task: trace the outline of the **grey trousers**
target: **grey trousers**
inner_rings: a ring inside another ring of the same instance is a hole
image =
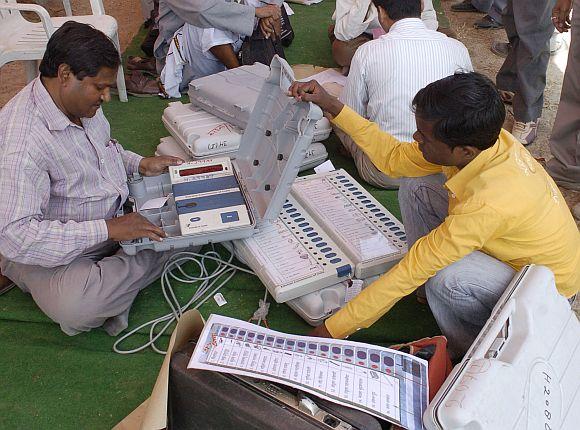
[[[516,273],[510,266],[480,251],[476,251],[441,270],[425,284],[427,297],[430,308],[443,334],[447,337],[449,353],[453,359],[460,359],[467,351],[487,321],[493,308]],[[442,174],[416,178],[402,178],[399,190],[399,201],[404,225],[406,230],[409,246],[441,224],[448,213],[448,194],[443,186],[444,178]]]
[[[352,157],[359,174],[364,181],[378,188],[389,189],[397,189],[399,185],[399,179],[390,177],[379,170],[371,161],[367,156],[346,133],[336,127],[333,129],[344,147]]]
[[[535,121],[541,117],[543,105],[543,95],[546,83],[547,68],[550,56],[549,47],[549,41],[554,31],[554,27],[551,21],[551,13],[556,0],[508,0],[503,17],[503,23],[511,46],[508,55],[498,73],[496,79],[498,89],[514,92],[513,108],[515,120],[521,122]]]
[[[550,140],[550,149],[554,158],[547,162],[547,170],[559,185],[573,189],[580,190],[580,38],[580,0],[574,0],[574,9],[572,17],[571,42],[568,57],[568,62],[564,77],[560,101]]]
[[[480,11],[486,13],[499,23],[503,23],[502,16],[503,12],[507,5],[507,0],[471,0],[472,5]]]
[[[60,325],[62,331],[70,336],[102,326],[112,336],[117,335],[128,326],[128,315],[132,304],[138,293],[161,275],[165,263],[174,252],[157,253],[151,250],[145,250],[131,256],[124,253],[116,242],[109,241],[89,249],[70,264],[51,268],[15,263],[2,258],[0,262],[1,271],[26,293],[30,293],[38,306],[47,316]]]

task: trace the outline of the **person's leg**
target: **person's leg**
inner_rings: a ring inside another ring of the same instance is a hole
[[[503,11],[502,20],[510,46],[510,48],[507,53],[507,56],[496,77],[496,82],[498,89],[511,92],[515,92],[517,85],[517,47],[519,44],[519,36],[515,24],[513,8],[513,0],[507,0],[506,6]]]
[[[173,252],[157,253],[148,249],[131,256],[126,254],[114,243],[108,242],[105,246],[88,251],[68,265],[50,268],[20,264],[2,260],[2,272],[8,276],[25,292],[30,293],[40,309],[61,326],[62,330],[69,335],[74,335],[103,325],[109,334],[115,335],[127,327],[127,318],[128,312],[138,292],[159,277],[165,263]]]
[[[328,27],[328,35],[331,45],[333,60],[342,68],[349,68],[353,57],[357,49],[362,45],[372,39],[372,36],[365,33],[351,40],[343,41],[336,39],[334,32],[334,24]]]
[[[456,360],[461,358],[469,348],[483,327],[490,316],[493,308],[514,276],[516,271],[508,265],[484,253],[476,251],[441,270],[425,284],[429,306],[442,332],[448,338],[448,348],[452,359]]]
[[[550,149],[554,158],[548,161],[547,170],[559,185],[572,189],[580,190],[580,39],[580,0],[575,0],[572,18],[571,41],[569,50],[567,67],[564,76],[560,101],[550,140]]]
[[[555,0],[513,0],[513,13],[518,35],[518,45],[512,45],[514,59],[517,63],[517,83],[513,105],[515,121],[525,123],[537,121],[541,115],[543,104],[543,95],[546,82],[546,74],[550,55],[549,50],[549,41],[554,29],[551,19],[551,13]]]
[[[364,181],[378,188],[389,189],[397,189],[399,186],[399,179],[390,177],[379,170],[349,136],[337,128],[333,129],[339,138],[342,144],[352,157],[359,174]]]
[[[492,6],[492,4],[494,0],[471,0],[471,4],[480,12],[484,13],[488,13],[488,12]]]
[[[407,238],[407,244],[409,248],[420,238],[426,235],[432,230],[440,225],[448,214],[448,194],[446,190],[443,186],[445,179],[444,174],[438,174],[415,178],[401,178],[401,181],[398,194],[398,198],[406,234]],[[416,291],[417,300],[421,303],[426,303],[427,299],[425,290],[425,286],[421,285]]]
[[[488,12],[488,15],[496,21],[501,24],[503,24],[503,19],[502,17],[505,10],[507,6],[507,0],[493,0],[492,4]]]
[[[448,195],[447,191],[443,186],[445,179],[444,174],[438,174],[415,178],[402,178],[399,189],[398,198],[407,238],[407,243],[409,248],[420,238],[426,235],[432,230],[440,225],[448,214]]]

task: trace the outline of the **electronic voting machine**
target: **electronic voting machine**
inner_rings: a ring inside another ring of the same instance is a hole
[[[477,429],[510,430],[514,429],[571,430],[580,428],[580,322],[566,299],[557,292],[552,272],[544,266],[527,266],[517,274],[493,309],[491,316],[461,363],[454,368],[424,414],[424,424],[428,430],[455,429]]]
[[[399,261],[407,251],[406,238],[403,225],[366,190],[342,168],[335,171],[297,178],[278,218],[251,238],[233,241],[233,245],[236,256],[252,268],[277,302],[285,302],[312,325],[317,325],[347,302],[351,285],[346,281],[354,277],[362,280],[382,274]]]
[[[251,114],[235,160],[225,157],[203,159],[171,167],[169,173],[155,177],[143,177],[134,174],[128,181],[132,208],[163,229],[169,236],[159,243],[145,238],[120,243],[130,256],[143,249],[162,251],[250,237],[256,232],[259,224],[276,219],[285,201],[312,139],[315,123],[323,116],[320,108],[312,103],[298,102],[286,94],[293,80],[293,73],[287,62],[276,56],[272,61],[270,75],[261,87],[259,97]],[[163,205],[155,205],[149,209],[151,202],[166,199]]]
[[[259,63],[243,66],[200,78],[190,82],[188,93],[192,105],[196,106],[220,118],[241,129],[245,129],[264,83],[269,73],[269,69],[266,65]],[[316,121],[313,137],[313,142],[319,142],[328,138],[332,130],[329,120],[323,117]]]

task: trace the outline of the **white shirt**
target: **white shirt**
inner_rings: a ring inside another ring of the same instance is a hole
[[[410,142],[416,128],[415,119],[411,104],[413,98],[420,89],[433,82],[461,70],[472,72],[473,68],[468,51],[462,43],[439,32],[427,29],[422,21],[416,17],[397,21],[387,34],[360,46],[353,57],[347,82],[340,100],[364,117],[378,124],[382,130],[387,131],[400,141]]]
[[[179,89],[182,85],[184,65],[188,64],[191,69],[191,78],[195,79],[221,72],[227,70],[226,66],[211,53],[210,49],[216,46],[230,44],[236,54],[240,50],[243,40],[242,35],[215,28],[201,28],[187,23],[176,32],[170,44],[165,64],[160,76],[166,92],[171,98],[177,98],[181,96]]]
[[[333,17],[335,24],[334,33],[337,39],[343,41],[351,40],[365,32],[381,27],[378,21],[378,12],[371,0],[336,0],[336,8]],[[423,0],[423,9],[421,14],[421,18],[428,29],[437,30],[438,26],[438,22],[434,8],[431,0]]]

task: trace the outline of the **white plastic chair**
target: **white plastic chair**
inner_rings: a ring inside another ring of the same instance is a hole
[[[59,17],[50,17],[46,9],[39,5],[25,4],[19,4],[14,0],[0,0],[0,67],[11,61],[24,61],[26,65],[26,74],[28,83],[38,75],[38,63],[43,57],[49,37],[62,25],[67,21],[72,20],[91,25],[105,34],[112,40],[120,53],[120,46],[117,29],[117,22],[114,18],[105,14],[102,0],[89,0],[93,15],[86,15]],[[118,68],[117,81],[117,87],[120,100],[124,102],[128,101],[122,64]],[[30,11],[36,13],[41,19],[41,23],[32,23],[23,18],[20,11]],[[68,0],[63,1],[67,15],[70,11],[70,4]]]

